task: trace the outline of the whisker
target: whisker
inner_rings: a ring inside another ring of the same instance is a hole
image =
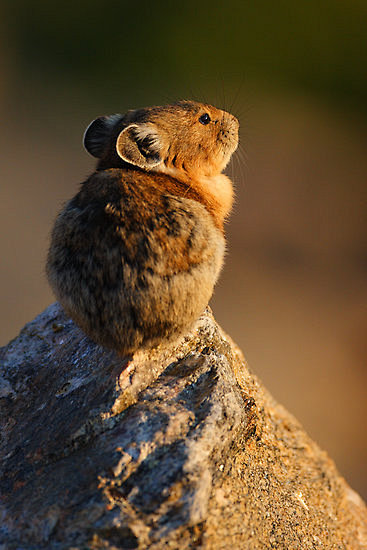
[[[242,90],[244,82],[244,76],[243,74],[234,97],[230,106],[230,112],[232,112],[239,97],[240,93]]]
[[[187,188],[184,194],[183,195],[184,199],[186,197],[188,193],[191,189],[193,184],[190,184]]]

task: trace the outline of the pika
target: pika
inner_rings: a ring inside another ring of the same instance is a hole
[[[138,350],[156,347],[160,342],[175,339],[188,331],[207,306],[222,266],[225,247],[223,223],[231,208],[233,200],[232,182],[222,172],[237,147],[239,123],[233,115],[212,106],[192,101],[181,101],[171,105],[132,110],[124,114],[99,117],[90,124],[84,135],[84,145],[88,152],[98,159],[96,171],[82,184],[80,190],[66,205],[57,217],[52,233],[46,268],[49,283],[65,311],[84,332],[96,343],[116,351],[121,356],[131,355]]]

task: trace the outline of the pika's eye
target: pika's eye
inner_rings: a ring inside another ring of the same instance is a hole
[[[204,125],[205,125],[209,124],[211,120],[209,114],[205,113],[206,114],[201,115],[199,119],[199,122]]]

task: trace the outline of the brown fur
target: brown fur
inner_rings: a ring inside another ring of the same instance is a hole
[[[192,102],[181,102],[175,105],[129,112],[124,116],[98,119],[87,129],[85,141],[87,149],[100,159],[97,171],[83,184],[79,192],[60,213],[54,226],[47,264],[48,278],[54,292],[68,314],[93,340],[122,354],[130,354],[138,349],[155,346],[162,340],[174,338],[188,329],[206,307],[222,265],[224,252],[223,221],[232,204],[232,187],[229,179],[221,173],[237,144],[238,123],[234,117],[213,107]],[[205,126],[197,120],[203,113],[208,113],[212,121]]]

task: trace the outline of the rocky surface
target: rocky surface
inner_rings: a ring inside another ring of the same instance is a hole
[[[220,329],[208,310],[187,336],[175,344],[123,359],[95,345],[65,316],[58,304],[53,304],[23,329],[19,336],[0,352],[0,453],[1,463],[0,498],[0,549],[131,549],[192,548],[215,549],[358,549],[367,548],[367,516],[365,504],[338,474],[333,463],[305,433],[299,423],[272,398],[249,370],[239,350]]]

